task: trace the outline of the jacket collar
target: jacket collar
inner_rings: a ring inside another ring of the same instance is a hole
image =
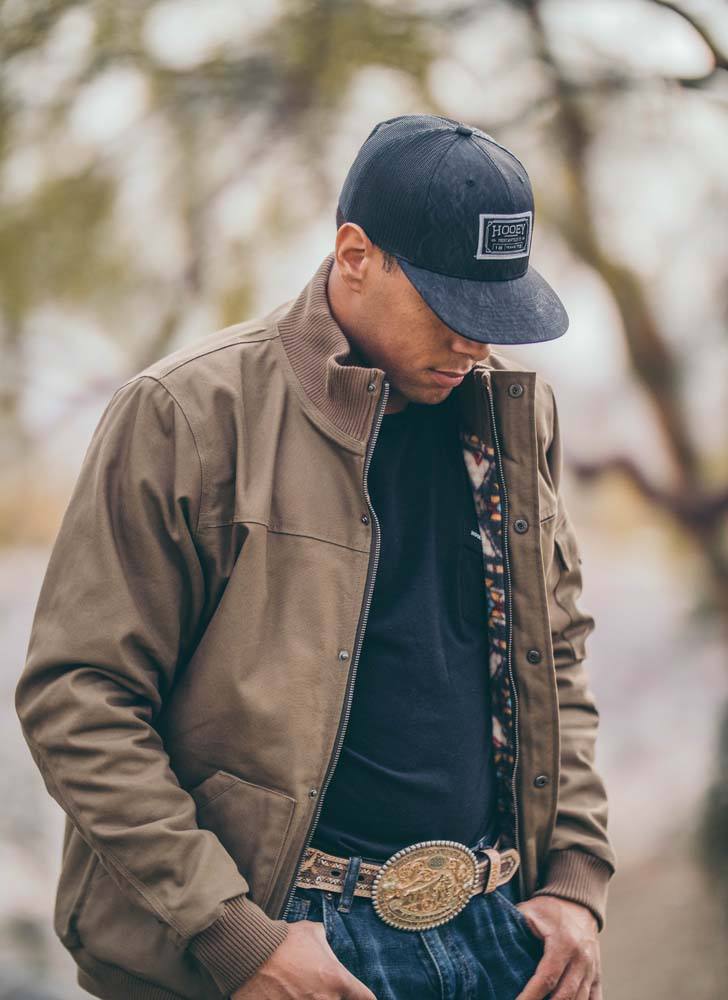
[[[306,394],[315,406],[343,432],[363,442],[367,441],[385,374],[383,370],[367,364],[347,338],[331,313],[327,293],[327,282],[335,257],[331,252],[322,262],[311,279],[278,322],[280,338],[294,372]],[[375,384],[376,390],[367,389],[370,384]]]
[[[341,431],[364,443],[368,440],[385,373],[382,369],[370,365],[349,341],[331,313],[327,292],[327,282],[335,257],[333,252],[325,257],[310,280],[295,299],[285,304],[277,324],[281,340],[292,368],[308,398]],[[472,371],[453,392],[458,400],[464,425],[477,434],[487,424],[487,401],[482,387],[490,383],[492,372],[500,370],[512,370],[508,359],[492,351],[487,360],[477,363]]]

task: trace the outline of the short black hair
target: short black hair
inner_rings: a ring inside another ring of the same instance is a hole
[[[399,266],[395,256],[379,247],[383,259],[382,264],[384,270],[389,273]],[[336,215],[336,221],[337,231],[346,220],[340,207],[337,204]]]

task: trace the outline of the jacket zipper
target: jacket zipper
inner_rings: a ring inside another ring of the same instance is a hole
[[[486,377],[483,379],[488,397],[492,431],[497,465],[503,498],[503,549],[506,589],[507,647],[507,664],[513,702],[514,750],[514,761],[511,779],[511,790],[514,814],[514,828],[515,846],[520,854],[518,808],[516,790],[516,773],[519,756],[518,721],[518,705],[515,681],[512,669],[512,656],[513,630],[512,599],[508,545],[509,515],[509,503],[496,424],[493,399],[490,385]],[[520,895],[523,895],[522,871],[519,866]]]
[[[318,801],[302,852],[297,863],[291,886],[279,919],[284,919],[290,907],[304,855],[310,844],[322,807],[324,795],[339,758],[350,714],[353,697],[355,677],[367,622],[373,597],[374,583],[379,560],[381,541],[380,526],[369,495],[367,481],[369,466],[380,428],[390,389],[389,383],[385,379],[366,453],[363,474],[363,488],[364,496],[372,518],[374,541],[374,558],[370,559],[365,587],[363,607],[355,640],[355,647],[349,677],[348,688],[333,754],[318,797]]]

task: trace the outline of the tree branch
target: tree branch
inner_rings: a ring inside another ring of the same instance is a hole
[[[682,523],[688,522],[704,529],[708,525],[715,524],[728,513],[728,487],[711,493],[691,492],[666,490],[651,482],[640,467],[631,459],[625,456],[614,456],[598,462],[589,462],[573,459],[569,460],[568,465],[578,479],[585,481],[592,481],[612,473],[623,475],[637,490],[641,496],[653,505],[665,511]]]

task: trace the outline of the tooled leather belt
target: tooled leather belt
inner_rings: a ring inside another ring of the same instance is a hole
[[[518,869],[520,858],[517,849],[498,850],[499,838],[495,846],[474,851],[460,842],[445,840],[431,840],[419,842],[403,848],[381,864],[362,860],[353,895],[370,897],[377,915],[387,924],[404,930],[424,930],[446,923],[460,912],[472,897],[482,893],[491,893],[499,886],[508,882]],[[309,846],[304,856],[295,887],[342,892],[349,860]]]

